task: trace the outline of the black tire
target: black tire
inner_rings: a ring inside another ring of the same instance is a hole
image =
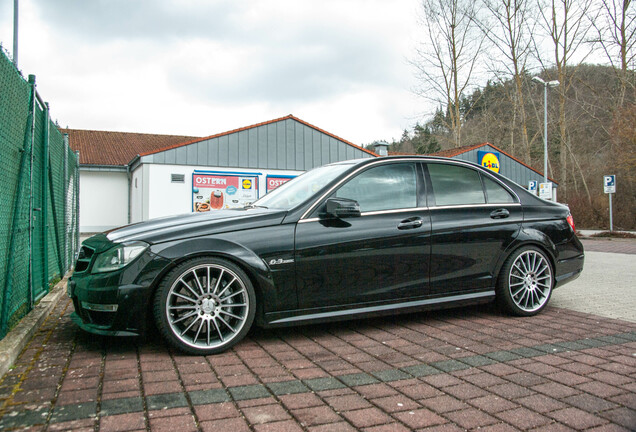
[[[553,268],[550,260],[544,252],[534,246],[525,246],[514,251],[507,259],[498,278],[496,291],[498,304],[507,312],[517,316],[532,316],[537,314],[547,306],[554,284]]]
[[[202,355],[221,353],[242,340],[249,330],[253,322],[256,309],[256,299],[254,289],[249,278],[241,268],[227,260],[211,257],[201,257],[182,263],[167,274],[160,284],[154,296],[153,312],[156,324],[162,335],[169,344],[181,351],[191,354]]]

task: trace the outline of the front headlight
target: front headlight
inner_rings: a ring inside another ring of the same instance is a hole
[[[108,272],[120,269],[126,266],[146,250],[149,245],[143,242],[137,241],[134,242],[124,243],[114,247],[98,255],[93,266],[92,273]]]

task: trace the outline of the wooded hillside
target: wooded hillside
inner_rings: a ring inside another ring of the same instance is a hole
[[[630,0],[429,0],[423,0],[423,41],[412,62],[422,85],[416,93],[439,106],[433,116],[404,132],[400,140],[392,142],[389,151],[426,154],[444,149],[488,141],[543,173],[544,91],[547,87],[548,109],[548,176],[558,181],[558,200],[569,205],[579,228],[609,228],[608,196],[603,192],[603,175],[616,174],[618,192],[613,196],[614,228],[620,230],[636,230],[636,83],[634,48],[636,36],[636,14]],[[605,59],[605,65],[587,64],[583,62],[588,57]]]

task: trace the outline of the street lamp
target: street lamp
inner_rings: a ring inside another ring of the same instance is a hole
[[[531,79],[537,82],[544,86],[544,183],[548,182],[547,176],[548,168],[547,164],[548,159],[547,138],[547,87],[555,87],[560,84],[558,80],[555,80],[547,82],[542,79],[538,76],[536,76]]]

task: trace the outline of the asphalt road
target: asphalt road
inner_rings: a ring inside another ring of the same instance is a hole
[[[606,317],[636,322],[636,256],[632,254],[590,251],[586,247],[586,257],[583,272],[579,278],[555,290],[549,304],[553,307],[565,308],[581,312],[589,313]],[[593,243],[592,248],[597,245],[597,243]]]

